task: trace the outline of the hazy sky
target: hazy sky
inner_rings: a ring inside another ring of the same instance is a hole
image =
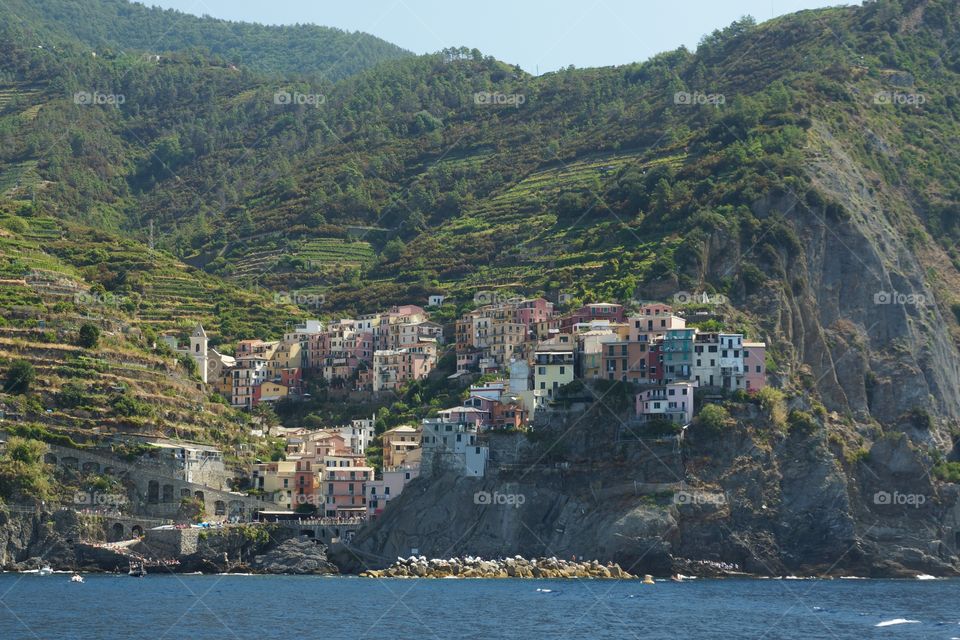
[[[655,54],[680,47],[681,43],[692,49],[701,37],[748,13],[760,21],[797,10],[860,2],[835,0],[648,0],[347,0],[143,0],[144,4],[226,19],[276,24],[312,23],[354,31],[368,32],[417,53],[434,52],[449,46],[475,47],[506,62],[517,63],[528,72],[548,72],[571,64],[584,67],[620,64],[644,60]]]

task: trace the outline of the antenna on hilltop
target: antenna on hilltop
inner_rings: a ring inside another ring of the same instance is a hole
[[[152,218],[149,221],[149,235],[148,244],[150,251],[154,250],[154,224]]]

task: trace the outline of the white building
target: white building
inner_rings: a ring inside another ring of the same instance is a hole
[[[450,422],[440,418],[423,420],[421,469],[428,473],[438,470],[451,470],[465,476],[480,477],[484,475],[489,453],[488,447],[477,443],[477,425]]]
[[[719,360],[721,385],[724,389],[736,390],[744,388],[743,343],[743,334],[719,333],[719,340],[720,356]]]
[[[368,419],[358,419],[352,420],[350,425],[343,426],[338,429],[338,433],[343,437],[346,443],[355,454],[364,455],[367,449],[371,444],[375,436],[375,414]]]
[[[687,381],[670,383],[641,391],[636,397],[636,412],[638,417],[642,419],[666,419],[681,425],[687,425],[692,421],[694,413],[694,395],[695,383]]]
[[[206,333],[201,324],[197,324],[190,336],[188,347],[181,347],[176,337],[169,335],[161,336],[161,341],[168,345],[177,355],[188,355],[196,362],[201,381],[207,384],[209,376],[209,341]]]

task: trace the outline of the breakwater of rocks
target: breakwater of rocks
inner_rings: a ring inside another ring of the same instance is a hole
[[[631,579],[636,578],[615,563],[602,564],[597,561],[568,561],[555,558],[526,559],[520,556],[503,559],[486,559],[471,557],[444,559],[428,559],[423,556],[412,556],[406,559],[400,558],[386,569],[363,571],[360,577],[419,578],[581,578],[618,579]]]

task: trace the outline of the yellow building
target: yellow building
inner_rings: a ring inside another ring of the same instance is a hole
[[[288,388],[280,383],[272,381],[266,381],[261,384],[259,388],[260,392],[259,402],[274,402],[287,397],[288,393]]]
[[[254,465],[252,481],[254,488],[262,491],[268,498],[272,498],[275,503],[287,509],[292,509],[292,491],[294,487],[294,479],[296,468],[296,461],[277,461],[266,463],[262,463]]]
[[[574,380],[574,346],[570,344],[541,344],[534,353],[534,390],[537,395],[545,396],[551,399],[555,397],[558,389]]]
[[[381,437],[383,448],[383,469],[391,469],[413,463],[414,451],[418,453],[421,445],[421,432],[419,428],[407,425],[402,425],[384,432]]]

